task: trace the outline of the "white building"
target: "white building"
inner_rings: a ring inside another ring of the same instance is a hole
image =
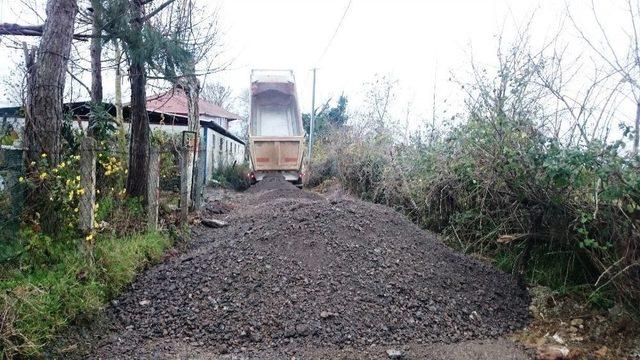
[[[227,130],[231,121],[237,121],[240,117],[214,104],[201,99],[199,103],[200,121],[200,141],[207,146],[204,153],[206,166],[205,173],[205,181],[209,181],[215,171],[227,166],[231,166],[235,163],[239,164],[245,162],[245,143]],[[188,129],[187,124],[187,99],[183,91],[178,89],[173,89],[164,93],[148,97],[147,104],[151,131],[160,130],[178,136]],[[24,127],[24,110],[20,107],[0,108],[0,133],[9,128],[21,135]],[[77,121],[72,122],[74,127],[86,129],[90,108],[88,102],[65,103],[65,112],[71,112]],[[123,113],[127,130],[129,126],[130,112],[129,104],[124,104]],[[115,106],[107,104],[107,111],[115,116]]]
[[[229,122],[238,120],[240,117],[210,102],[200,99],[199,103],[200,125],[200,139],[206,146],[205,156],[206,160],[206,180],[210,179],[214,171],[220,168],[244,162],[245,156],[245,143],[228,131]],[[147,110],[150,116],[151,130],[158,129],[175,134],[181,133],[187,130],[187,97],[181,89],[173,89],[164,93],[147,98]],[[129,106],[125,106],[124,110],[126,119]]]

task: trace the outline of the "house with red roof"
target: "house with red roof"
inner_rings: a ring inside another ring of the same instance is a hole
[[[205,181],[210,180],[215,170],[237,163],[245,162],[245,142],[229,132],[229,123],[240,119],[239,115],[232,113],[213,103],[200,98],[199,103],[200,131],[199,137],[204,149],[206,168],[201,170],[206,172]],[[147,110],[149,114],[151,130],[160,130],[175,134],[180,133],[187,130],[188,107],[186,94],[180,88],[174,88],[167,91],[147,98]],[[127,104],[124,108],[126,119]]]
[[[188,110],[187,98],[183,90],[176,88],[157,95],[154,95],[147,98],[147,111],[186,118]],[[228,130],[228,123],[240,119],[239,115],[232,113],[213,103],[200,98],[199,103],[199,111],[200,119],[206,121],[212,121],[224,128]]]

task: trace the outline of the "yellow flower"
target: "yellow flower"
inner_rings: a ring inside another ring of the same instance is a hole
[[[66,163],[65,162],[61,162],[59,165],[60,168],[64,168],[66,165]]]
[[[76,176],[75,180],[78,181],[80,181],[80,176],[78,176],[80,175]]]
[[[48,174],[44,172],[39,175],[39,179],[42,180],[46,179],[48,176]]]
[[[47,156],[47,154],[46,153],[42,153],[41,156],[42,158],[46,158]]]
[[[19,178],[19,182],[21,183],[25,182],[25,181],[24,177],[20,176]]]
[[[78,207],[74,208],[74,212],[76,212],[76,213],[80,210],[77,208]]]
[[[57,168],[53,168],[55,169],[52,169],[52,171],[54,174],[58,173],[58,169]]]
[[[80,155],[76,155],[73,157],[75,160],[79,160],[80,159]]]
[[[96,194],[100,194],[100,190],[98,189],[96,189]]]
[[[86,241],[91,241],[93,238],[93,234],[88,234],[85,238]]]
[[[76,191],[78,195],[84,195],[85,193],[85,189],[83,188],[81,188],[77,190]]]
[[[32,166],[35,166],[36,163],[33,161],[29,164]]]

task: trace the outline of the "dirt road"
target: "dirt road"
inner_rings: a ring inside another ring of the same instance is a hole
[[[528,295],[512,277],[472,258],[455,253],[393,210],[336,194],[325,198],[313,193],[301,191],[279,179],[269,179],[240,195],[230,211],[220,214],[222,207],[210,203],[211,213],[203,215],[227,221],[229,226],[218,229],[202,229],[188,250],[141,275],[128,292],[110,306],[99,323],[83,335],[88,344],[79,356],[93,358],[219,358],[223,359],[264,358],[315,358],[498,359],[527,359],[531,356],[502,336],[527,325]]]

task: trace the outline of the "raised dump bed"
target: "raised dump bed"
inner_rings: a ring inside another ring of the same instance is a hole
[[[253,171],[251,175],[255,181],[261,181],[268,173],[280,173],[285,179],[298,185],[302,183],[302,168],[304,145],[304,132],[297,97],[294,74],[291,70],[252,70],[251,77],[251,112],[249,126],[249,147],[251,163]]]

